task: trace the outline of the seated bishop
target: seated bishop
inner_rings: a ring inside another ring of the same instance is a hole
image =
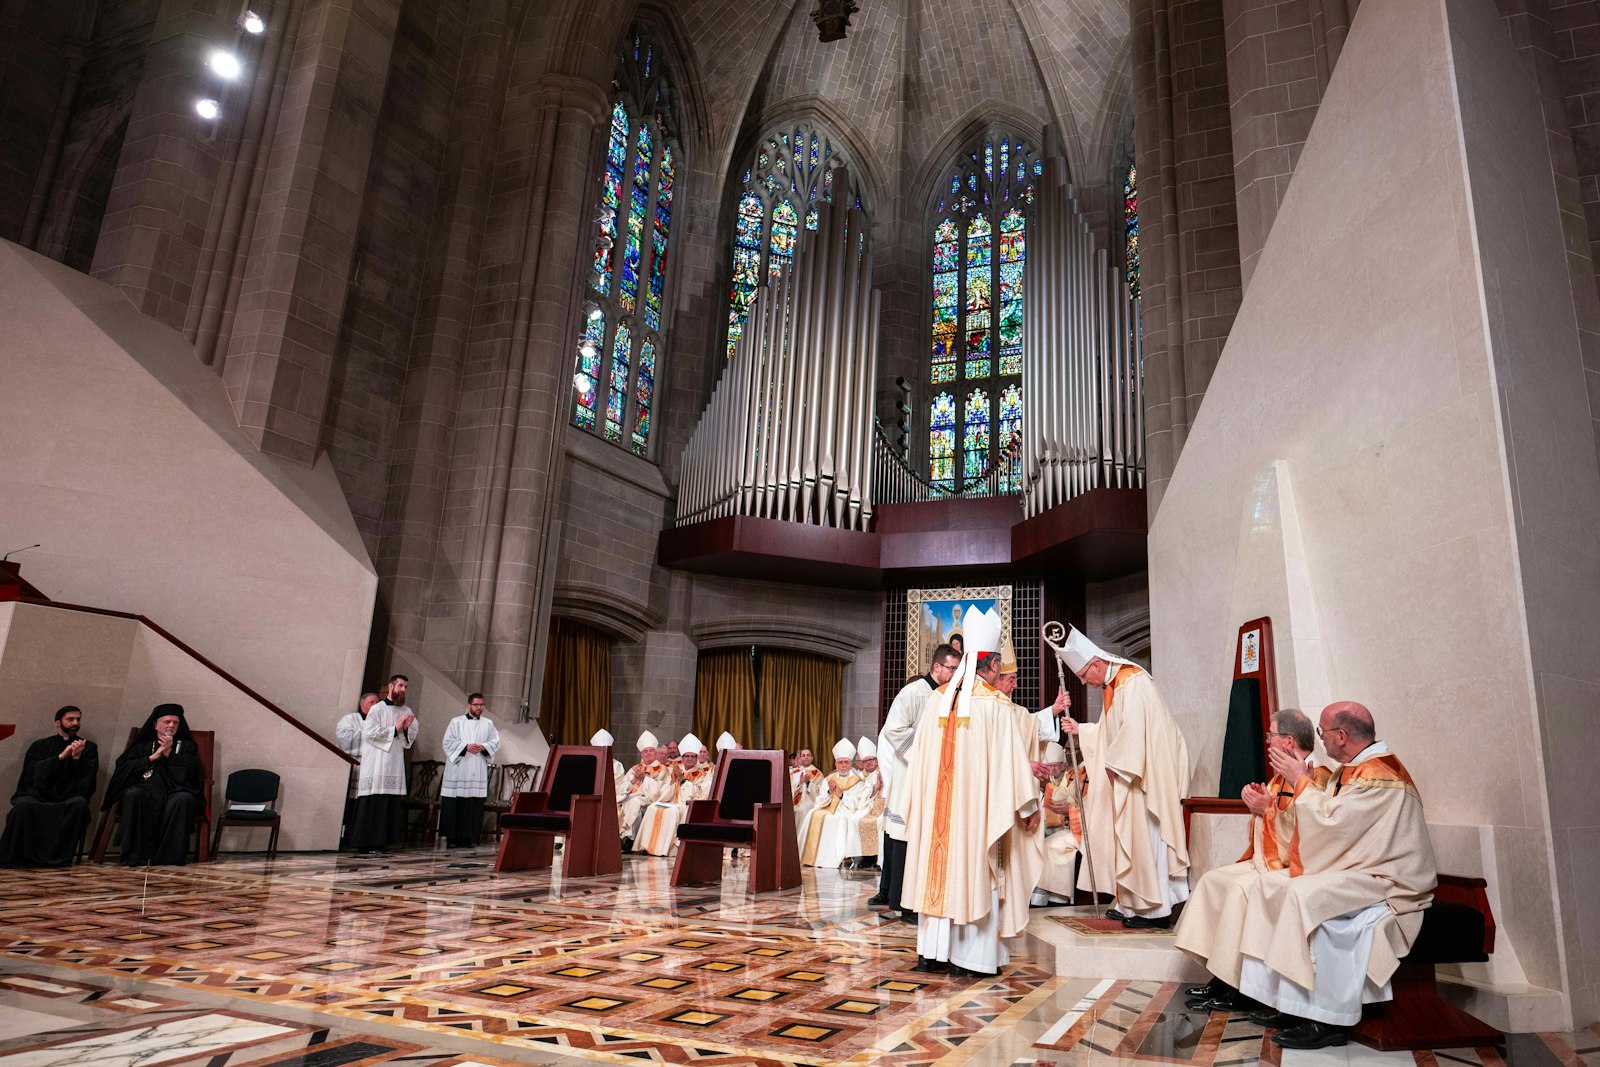
[[[1281,774],[1274,774],[1266,784],[1250,783],[1240,794],[1251,814],[1249,844],[1238,862],[1207,871],[1195,887],[1175,930],[1177,947],[1208,968],[1213,977],[1207,985],[1191,990],[1192,1006],[1233,1010],[1251,1006],[1237,991],[1242,960],[1241,947],[1246,906],[1253,883],[1264,876],[1288,880],[1296,821],[1295,799],[1300,790],[1326,788],[1330,772],[1314,763],[1315,734],[1310,719],[1297,709],[1285,708],[1273,714],[1266,742],[1268,752],[1278,748],[1291,755],[1311,772],[1294,787]]]
[[[857,780],[834,799],[830,795],[812,811],[812,836],[805,843],[815,840],[815,853],[807,862],[816,867],[833,869],[868,860],[875,863],[879,852],[880,821],[885,802],[882,781],[878,768],[876,744],[872,739],[863,736],[856,744],[853,772]],[[831,805],[832,811],[823,812],[825,804]]]
[[[1325,791],[1303,786],[1311,773],[1299,756],[1276,748],[1269,754],[1272,768],[1294,792],[1295,834],[1290,853],[1289,878],[1257,878],[1250,886],[1241,939],[1240,992],[1280,1013],[1268,1023],[1279,1030],[1272,1038],[1282,1048],[1307,1049],[1346,1044],[1349,1027],[1361,1019],[1363,1004],[1392,999],[1391,978],[1417,936],[1437,882],[1437,868],[1420,796],[1407,768],[1377,735],[1371,713],[1358,703],[1341,701],[1322,710],[1318,731],[1329,757],[1342,764]]]
[[[627,770],[619,759],[612,758],[612,765],[615,790],[615,794],[619,801],[623,795],[627,774]],[[614,747],[615,741],[614,737],[607,729],[600,729],[591,738],[589,744],[596,747]]]
[[[1041,786],[1045,813],[1042,830],[1043,836],[1044,865],[1031,902],[1035,906],[1062,906],[1073,904],[1076,887],[1076,867],[1080,853],[1082,777],[1084,770],[1080,765],[1076,774],[1069,771],[1065,750],[1056,742],[1046,744],[1042,761],[1051,775]]]
[[[709,799],[716,766],[707,760],[703,743],[691,733],[678,744],[680,763],[672,769],[672,790],[647,808],[635,844],[636,850],[657,856],[668,856],[677,846],[677,827],[687,816],[689,803]]]
[[[635,838],[647,807],[661,798],[670,782],[668,769],[662,758],[663,749],[653,733],[644,731],[637,742],[640,760],[627,774],[624,791],[618,795],[619,833],[627,849]]]
[[[857,750],[855,745],[847,739],[841,739],[833,746],[834,771],[823,779],[815,801],[809,809],[803,822],[797,820],[797,831],[803,865],[816,866],[823,833],[828,817],[840,811],[847,793],[863,781],[863,777],[854,766]],[[842,856],[835,856],[830,866],[837,867]]]

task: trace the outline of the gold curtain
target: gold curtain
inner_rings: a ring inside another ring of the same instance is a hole
[[[751,649],[747,646],[704,650],[698,656],[693,731],[706,746],[708,753],[714,756],[716,740],[726,730],[745,748],[755,748],[755,675]]]
[[[832,770],[831,749],[840,737],[841,721],[843,662],[832,658],[784,649],[761,649],[759,710],[763,727],[763,748],[782,748],[791,753],[802,748],[811,748],[817,765],[826,772]]]
[[[608,726],[610,719],[610,671],[613,640],[608,634],[571,619],[557,617],[552,620],[548,639],[540,709],[540,726],[550,744],[586,744],[595,732]]]

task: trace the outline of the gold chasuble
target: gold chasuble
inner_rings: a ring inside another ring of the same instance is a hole
[[[1172,904],[1186,899],[1189,860],[1182,819],[1181,800],[1188,792],[1189,764],[1186,743],[1149,675],[1135,665],[1121,664],[1102,690],[1106,709],[1097,724],[1079,726],[1088,770],[1084,811],[1088,844],[1087,861],[1080,867],[1079,888],[1114,895],[1118,909],[1127,914],[1169,915]]]
[[[1242,951],[1302,988],[1313,989],[1316,970],[1311,951],[1312,937],[1323,923],[1374,904],[1386,904],[1389,910],[1376,924],[1366,965],[1367,978],[1378,987],[1388,982],[1417,935],[1437,882],[1437,868],[1420,796],[1406,768],[1380,741],[1336,773],[1328,789],[1303,789],[1294,801],[1296,828],[1287,859],[1290,877],[1259,877],[1251,888],[1249,912],[1242,936]]]
[[[1326,768],[1314,766],[1297,788],[1289,788],[1282,776],[1274,776],[1266,785],[1270,800],[1268,810],[1250,821],[1250,842],[1239,862],[1207,871],[1194,887],[1175,930],[1176,946],[1231,986],[1239,986],[1246,910],[1254,882],[1265,876],[1287,880],[1295,832],[1296,797],[1303,791],[1327,789],[1331,776]]]
[[[955,705],[941,715],[944,687],[930,695],[920,715],[910,755],[906,811],[908,853],[902,905],[926,917],[946,918],[960,927],[986,918],[998,890],[1000,938],[1014,936],[1027,925],[1029,898],[1043,866],[1041,834],[1023,831],[1023,811],[1038,807],[1037,785],[1028,762],[1037,744],[1037,730],[1030,715],[980,678],[972,677],[969,690],[958,694]]]

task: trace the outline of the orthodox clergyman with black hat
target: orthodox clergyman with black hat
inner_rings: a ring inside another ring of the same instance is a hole
[[[95,788],[99,757],[95,743],[79,736],[82,712],[70,704],[55,713],[55,733],[32,743],[24,756],[22,770],[0,844],[0,867],[30,867],[69,866],[84,835],[90,815],[89,801]]]
[[[103,810],[120,803],[119,817],[121,861],[124,866],[184,865],[189,835],[204,802],[202,797],[203,779],[198,750],[179,704],[156,705],[128,748],[118,757],[103,803]]]

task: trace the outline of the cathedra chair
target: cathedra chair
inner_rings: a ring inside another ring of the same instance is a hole
[[[212,859],[219,854],[223,831],[230,827],[270,829],[267,852],[269,857],[275,856],[282,816],[270,806],[276,802],[280,786],[280,776],[274,772],[262,769],[244,769],[233,772],[228,776],[224,792],[225,810],[216,821],[215,835],[211,848]]]
[[[619,873],[622,867],[617,805],[610,746],[552,746],[539,791],[516,793],[509,812],[499,817],[503,833],[493,869],[498,873],[551,868],[554,860],[555,837],[565,837],[563,874],[569,878]]]
[[[1382,1051],[1503,1046],[1504,1034],[1440,998],[1434,968],[1442,963],[1486,962],[1494,948],[1495,926],[1483,879],[1440,874],[1432,903],[1424,912],[1420,932],[1392,979],[1393,1000],[1366,1006],[1362,1022],[1352,1031],[1356,1040]]]
[[[677,827],[679,846],[671,883],[675,886],[721,881],[724,849],[750,848],[749,888],[753,894],[798,887],[801,883],[800,861],[785,755],[781,750],[732,750],[721,753],[711,799],[690,802],[686,820]]]
[[[199,863],[210,859],[210,800],[214,786],[213,773],[214,730],[192,730],[191,734],[197,750],[202,780],[202,793],[196,809],[196,853]],[[90,852],[90,861],[97,863],[102,862],[114,836],[120,813],[120,803],[115,803],[101,815]],[[130,729],[125,749],[135,741],[140,727]]]

